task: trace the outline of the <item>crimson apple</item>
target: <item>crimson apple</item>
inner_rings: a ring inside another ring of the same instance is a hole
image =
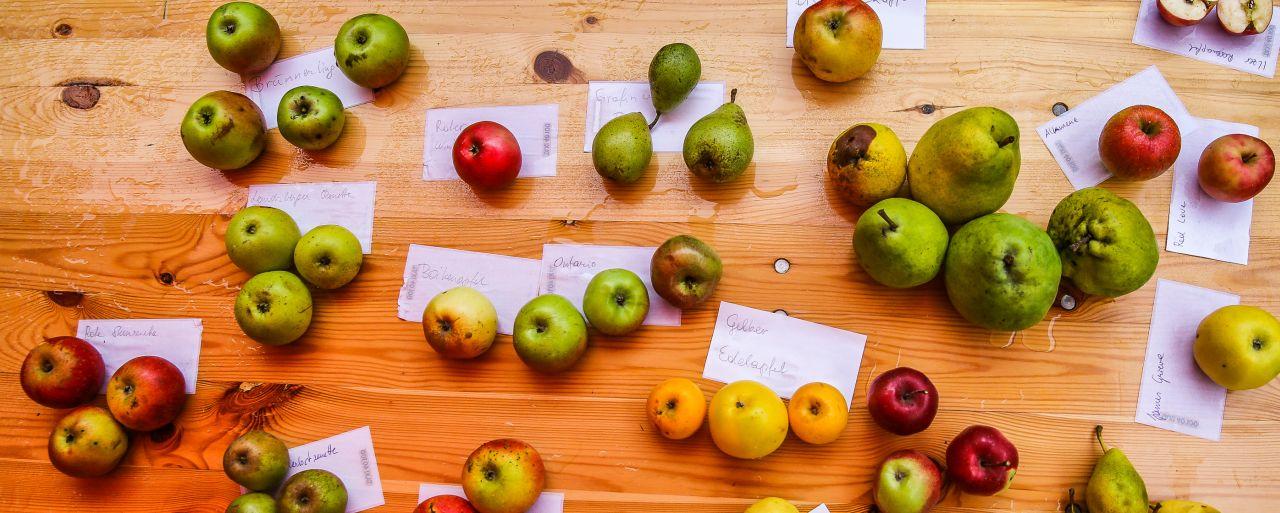
[[[1210,196],[1220,201],[1229,202],[1241,202],[1252,198],[1264,189],[1272,179],[1275,169],[1275,157],[1273,151],[1265,141],[1246,134],[1233,134],[1220,137],[1209,144],[1201,155],[1198,166],[1198,178],[1201,188]]]
[[[522,164],[521,150],[515,136],[503,125],[490,121],[480,121],[465,128],[456,139],[452,152],[455,169],[461,179],[473,187],[481,189],[499,189],[511,185],[516,179]]]
[[[185,402],[185,380],[180,370],[167,360],[156,356],[141,356],[128,361],[117,370],[110,379],[107,390],[107,404],[113,416],[127,428],[137,431],[152,431],[173,421],[181,411]]]
[[[1177,124],[1167,113],[1156,107],[1145,105],[1135,105],[1124,109],[1112,116],[1103,128],[1099,140],[1099,152],[1103,166],[1116,177],[1129,180],[1149,180],[1162,174],[1174,164],[1181,150],[1181,136]]]
[[[936,415],[938,408],[938,392],[930,380],[921,372],[910,368],[900,367],[881,374],[871,383],[868,395],[868,409],[873,420],[882,428],[897,435],[908,435],[920,432],[929,427]]]
[[[1016,447],[996,428],[976,424],[967,428],[955,437],[948,446],[946,453],[946,467],[947,475],[961,491],[975,495],[991,496],[1001,492],[1008,488],[1017,471],[1018,463],[1018,453]]]
[[[51,463],[62,473],[75,477],[94,477],[104,475],[117,467],[126,454],[129,440],[127,434],[105,409],[95,406],[82,406],[71,411],[56,424],[49,438],[47,450]]]
[[[99,352],[87,342],[75,337],[63,336],[49,339],[33,348],[26,357],[21,368],[20,381],[24,392],[35,402],[50,408],[69,408],[81,405],[93,400],[102,386],[105,376],[105,364]]]
[[[463,498],[455,495],[439,495],[428,499],[417,506],[412,513],[477,513],[477,510],[472,506],[470,502]]]

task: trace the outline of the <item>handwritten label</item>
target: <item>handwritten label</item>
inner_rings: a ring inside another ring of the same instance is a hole
[[[351,431],[289,449],[290,466],[285,479],[307,469],[321,469],[331,472],[341,479],[348,492],[347,513],[353,513],[384,505],[385,501],[372,441],[370,428],[366,426]]]
[[[1169,280],[1159,279],[1157,285],[1146,356],[1142,374],[1135,422],[1215,441],[1220,439],[1226,391],[1202,373],[1194,359],[1192,349],[1198,324],[1208,315],[1221,307],[1239,304],[1239,296]]]
[[[585,128],[584,152],[590,152],[595,135],[605,123],[617,117],[634,112],[641,112],[647,121],[652,122],[656,114],[648,82],[590,81],[588,90],[587,114]],[[685,100],[675,109],[665,114],[651,132],[654,152],[682,152],[685,136],[692,124],[721,106],[725,101],[725,84],[721,82],[700,82]]]
[[[1169,251],[1245,265],[1248,260],[1253,199],[1237,203],[1221,202],[1207,195],[1199,186],[1198,177],[1199,160],[1204,148],[1216,139],[1224,135],[1240,133],[1257,136],[1260,129],[1250,125],[1200,118],[1201,128],[1192,134],[1184,133],[1180,155],[1175,165],[1166,246]]]
[[[1136,44],[1257,75],[1270,78],[1274,77],[1277,60],[1277,51],[1280,41],[1277,37],[1277,25],[1273,23],[1263,34],[1239,36],[1226,32],[1216,18],[1216,13],[1212,13],[1201,23],[1186,27],[1176,27],[1164,21],[1158,11],[1157,0],[1142,0],[1132,42]],[[1280,6],[1273,11],[1273,17],[1280,18]]]
[[[464,128],[478,121],[493,121],[505,126],[516,138],[521,149],[522,165],[518,176],[523,178],[555,176],[558,150],[558,104],[544,105],[429,109],[426,114],[426,133],[424,143],[423,180],[455,180],[459,179],[453,164],[452,149],[458,136]]]
[[[400,319],[421,323],[422,314],[430,300],[442,291],[461,286],[471,287],[482,293],[493,303],[498,315],[498,332],[511,335],[516,315],[521,307],[538,295],[540,260],[419,245],[410,245],[406,261],[403,282],[398,301]]]
[[[650,270],[652,257],[656,247],[614,246],[565,244],[545,244],[543,250],[543,256],[541,264],[540,292],[558,294],[565,297],[581,311],[583,297],[590,280],[599,272],[614,268],[622,268],[634,272],[645,283],[650,303],[650,310],[644,321],[644,325],[679,326],[681,322],[681,310],[667,302],[656,293],[652,285]]]
[[[277,114],[280,101],[287,92],[296,87],[305,85],[322,87],[334,93],[342,102],[345,109],[373,101],[374,95],[372,89],[362,87],[350,81],[338,67],[333,47],[323,49],[277,61],[257,76],[244,82],[245,93],[263,112],[267,129],[277,128]]]
[[[925,34],[926,0],[866,0],[880,19],[883,29],[882,49],[925,49]],[[787,0],[787,47],[794,47],[794,30],[801,13],[819,0]]]
[[[753,380],[764,384],[784,398],[789,398],[799,387],[812,382],[825,382],[839,389],[851,405],[867,336],[783,315],[750,308],[721,301],[702,377],[727,383],[743,380]]]
[[[255,185],[249,188],[248,206],[268,206],[281,209],[289,213],[304,234],[318,225],[337,224],[350,230],[360,242],[364,254],[371,254],[376,182],[364,182],[311,183]]]
[[[555,492],[543,492],[536,501],[526,513],[562,513],[564,505],[564,494]],[[418,502],[420,504],[430,498],[441,495],[452,495],[465,498],[465,494],[462,486],[438,484],[423,483],[419,485]]]
[[[106,374],[102,390],[106,391],[106,383],[118,368],[131,359],[141,356],[156,356],[164,358],[179,368],[184,376],[186,394],[195,394],[203,327],[201,319],[83,319],[79,321],[76,336],[87,341],[100,352],[105,364]]]
[[[1140,104],[1151,105],[1163,110],[1171,116],[1183,134],[1190,133],[1199,128],[1199,121],[1190,114],[1155,66],[1154,65],[1074,107],[1066,113],[1040,126],[1037,132],[1075,189],[1081,189],[1099,184],[1111,176],[1102,165],[1098,150],[1098,141],[1102,128],[1114,114],[1127,107]]]

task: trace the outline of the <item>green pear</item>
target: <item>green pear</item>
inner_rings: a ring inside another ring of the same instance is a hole
[[[945,285],[950,302],[964,318],[977,325],[991,330],[1016,331],[1033,326],[1043,318],[1056,299],[1061,272],[1061,262],[1052,241],[1044,231],[1021,217],[1005,213],[996,213],[977,218],[961,227],[951,239],[944,262]]]
[[[741,176],[751,162],[754,152],[754,141],[744,111],[736,103],[737,89],[731,91],[731,101],[694,123],[686,134],[683,146],[684,161],[693,174],[720,183],[726,182]]]
[[[602,177],[624,183],[633,183],[640,179],[649,165],[652,155],[652,139],[644,115],[638,112],[633,112],[615,118],[606,123],[597,133],[593,140],[592,149],[592,159],[595,169]]]
[[[1061,257],[1064,277],[1068,278],[1082,291],[1088,294],[1111,297],[1121,296],[1141,288],[1154,273],[1159,259],[1159,249],[1151,224],[1133,203],[1102,188],[1092,187],[1074,192],[1062,200],[1053,211],[1047,230]]]
[[[948,244],[948,231],[937,215],[921,204],[908,199],[898,198],[889,198],[874,204],[858,220],[853,239],[854,248],[859,263],[873,279],[884,285],[896,288],[905,288],[917,286],[932,280],[941,269]]]
[[[997,211],[1010,198],[1019,172],[1020,158],[1018,124],[1009,114],[992,107],[978,107],[964,110],[942,119],[929,128],[916,145],[908,165],[908,181],[913,198],[932,209],[947,225],[960,224]]]
[[[1086,489],[1086,504],[1091,513],[1148,513],[1148,496],[1144,482],[1129,460],[1121,450],[1114,447],[1107,449],[1101,438],[1102,426],[1095,427],[1095,436],[1105,452],[1096,463]]]
[[[652,101],[657,113],[653,125],[665,113],[674,109],[684,101],[696,86],[701,76],[701,63],[696,51],[686,43],[673,43],[663,47],[654,56],[649,68],[649,78]]]
[[[1185,500],[1166,500],[1158,503],[1152,508],[1153,513],[1221,513],[1218,509],[1203,503]]]

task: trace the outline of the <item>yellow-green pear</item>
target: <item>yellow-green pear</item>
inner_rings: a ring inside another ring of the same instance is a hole
[[[743,109],[736,104],[737,89],[731,91],[731,101],[694,123],[686,134],[683,146],[683,157],[687,166],[693,174],[720,183],[732,180],[742,175],[752,160],[754,153],[754,140]]]
[[[652,155],[652,138],[644,116],[637,111],[614,118],[601,127],[593,140],[592,149],[592,161],[597,172],[603,177],[623,183],[633,183],[640,179],[649,165]]]
[[[998,210],[1010,198],[1019,172],[1020,158],[1018,125],[1010,115],[995,107],[977,107],[961,111],[942,119],[929,128],[917,144],[908,164],[908,181],[912,197],[930,208],[948,225],[960,224]]]
[[[1118,447],[1107,448],[1101,437],[1103,427],[1099,425],[1095,429],[1095,437],[1105,452],[1095,465],[1086,489],[1086,503],[1091,513],[1148,513],[1148,496],[1143,480],[1124,453]]]
[[[1152,508],[1152,513],[1221,513],[1218,509],[1203,503],[1185,500],[1166,500],[1155,504]]]

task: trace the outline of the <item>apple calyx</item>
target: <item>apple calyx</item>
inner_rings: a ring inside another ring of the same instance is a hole
[[[1161,127],[1159,123],[1151,120],[1142,120],[1140,123],[1140,129],[1145,135],[1152,136],[1158,135],[1161,131]]]
[[[828,28],[833,34],[837,32],[839,28],[843,25],[843,16],[839,15],[833,15],[827,19],[825,24]]]
[[[1264,341],[1258,338],[1252,339],[1252,346],[1255,351],[1261,351],[1265,345]]]
[[[222,22],[220,27],[225,34],[230,35],[234,34],[237,29],[237,25],[236,20],[229,18],[224,18]]]
[[[886,229],[882,230],[882,236],[888,232],[896,232],[899,226],[899,225],[892,220],[889,216],[884,209],[878,209],[877,213],[888,225]]]

